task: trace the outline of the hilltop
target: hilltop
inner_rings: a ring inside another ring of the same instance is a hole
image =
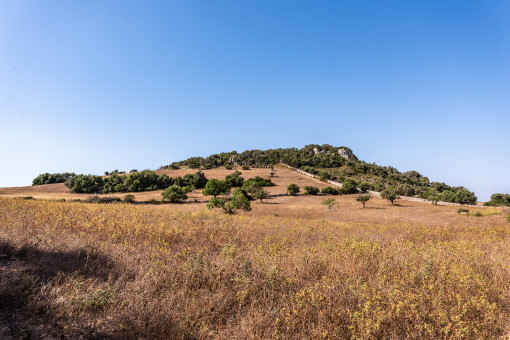
[[[391,166],[383,166],[359,160],[350,148],[344,146],[336,147],[326,144],[322,145],[311,144],[299,149],[295,148],[260,150],[249,150],[239,153],[235,151],[216,154],[205,157],[193,157],[161,167],[160,169],[178,169],[182,167],[208,169],[223,167],[230,169],[242,166],[264,168],[280,163],[302,170],[315,175],[322,180],[331,180],[342,183],[349,179],[355,181],[358,187],[362,185],[369,190],[380,192],[389,187],[393,187],[397,195],[423,198],[434,202],[441,201],[465,204],[475,204],[477,199],[475,194],[462,186],[454,187],[441,182],[432,182],[425,176],[416,171],[401,172]]]

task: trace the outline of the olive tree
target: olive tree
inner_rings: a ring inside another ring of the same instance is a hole
[[[369,200],[371,199],[371,195],[358,195],[356,199],[358,201],[362,203],[363,204],[363,208],[365,208],[365,203]]]
[[[331,219],[332,210],[333,211],[338,208],[339,205],[336,199],[331,198],[323,201],[322,202],[322,203],[327,209],[329,213],[329,218],[327,219]]]

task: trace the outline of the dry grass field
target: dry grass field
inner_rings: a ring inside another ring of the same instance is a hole
[[[324,196],[273,197],[262,202],[252,202],[253,211],[230,215],[207,210],[204,203],[148,205],[142,204],[90,204],[68,201],[89,196],[69,193],[62,183],[37,187],[0,189],[0,338],[139,339],[504,339],[510,335],[510,228],[503,209],[477,207],[468,209],[482,212],[482,217],[456,213],[457,207],[401,201],[396,206],[374,197],[363,210],[353,195],[337,196],[339,208],[328,221],[328,211],[321,205]],[[327,186],[321,182],[282,168],[276,168],[275,187],[268,188],[271,194],[283,194],[288,184]],[[243,170],[244,179],[257,176],[268,177],[270,169]],[[209,170],[204,172],[208,178],[224,178],[231,170]],[[159,192],[135,193],[138,201],[161,197]],[[195,170],[167,170],[169,176],[181,175]],[[189,199],[204,200],[197,191]],[[33,200],[14,198],[33,195]],[[54,201],[66,197],[66,202]]]

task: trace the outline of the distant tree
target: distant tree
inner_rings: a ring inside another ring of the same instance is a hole
[[[351,179],[345,179],[342,184],[342,187],[341,192],[344,194],[350,194],[357,193],[357,182]]]
[[[70,178],[65,182],[66,187],[68,187],[72,192],[79,193],[101,193],[103,189],[103,180],[101,176],[87,175],[78,175]]]
[[[359,189],[360,189],[362,193],[364,193],[368,192],[371,188],[371,184],[366,182],[363,182],[359,184]]]
[[[230,186],[228,182],[226,181],[221,181],[217,179],[211,179],[209,180],[208,180],[203,191],[204,196],[205,195],[210,195],[214,196],[214,198],[219,195],[227,194],[230,190]]]
[[[225,177],[225,181],[228,182],[231,187],[240,187],[242,186],[244,182],[244,178],[240,175],[242,174],[241,172],[236,170],[234,173],[230,174]]]
[[[295,184],[290,184],[287,188],[287,195],[295,196],[296,194],[300,192],[299,186]]]
[[[394,187],[390,186],[381,192],[381,197],[390,201],[392,205],[394,205],[394,201],[400,198],[397,194]]]
[[[358,195],[356,199],[358,201],[362,203],[363,204],[363,208],[365,208],[365,203],[372,198],[371,197],[370,195]]]
[[[168,200],[171,202],[176,202],[187,198],[187,193],[191,192],[193,190],[189,187],[185,186],[186,187],[182,187],[175,185],[171,185],[161,193],[162,197],[162,201]]]
[[[312,186],[306,186],[304,187],[305,191],[305,194],[308,195],[317,195],[319,192],[319,188]]]
[[[323,194],[330,195],[338,195],[339,193],[340,192],[336,189],[329,186],[321,190],[322,195]]]
[[[202,171],[199,170],[193,174],[187,174],[182,178],[184,186],[188,186],[193,188],[198,189],[204,188],[207,182],[207,179]]]
[[[335,199],[330,198],[323,201],[322,202],[322,203],[327,209],[329,213],[329,218],[327,219],[331,219],[332,212],[336,209],[337,209],[339,204],[338,203]]]
[[[252,193],[252,197],[255,199],[260,199],[261,204],[263,199],[268,197],[269,193],[263,188],[261,187],[255,187],[254,191]]]
[[[137,169],[133,169],[129,171],[131,172],[129,173],[134,173],[139,171]]]
[[[250,203],[245,190],[239,188],[234,191],[231,197],[223,198],[219,198],[214,197],[210,199],[209,204],[206,206],[210,209],[217,208],[223,209],[225,213],[230,214],[234,214],[235,211],[241,209],[245,211],[251,211]]]

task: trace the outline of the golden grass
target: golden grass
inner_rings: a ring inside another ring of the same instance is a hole
[[[407,202],[395,207],[376,199],[369,201],[365,210],[352,197],[340,197],[341,209],[333,214],[336,220],[326,221],[327,212],[320,204],[321,197],[280,198],[290,202],[286,214],[321,214],[321,218],[271,217],[275,204],[254,204],[254,212],[230,216],[190,204],[152,206],[116,204],[107,205],[0,198],[0,305],[4,306],[0,320],[17,320],[13,332],[31,329],[35,337],[43,334],[110,338],[255,339],[321,338],[342,339],[427,339],[448,338],[485,339],[508,336],[510,315],[510,227],[503,214],[478,217],[457,214],[455,207],[440,207]]]

